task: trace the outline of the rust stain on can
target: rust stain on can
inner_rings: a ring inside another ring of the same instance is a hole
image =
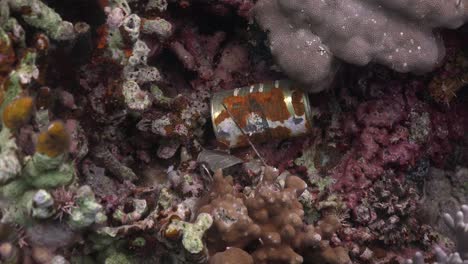
[[[273,139],[282,139],[290,137],[303,135],[309,133],[311,129],[311,119],[310,106],[307,95],[289,81],[277,81],[270,83],[265,83],[239,88],[229,91],[223,91],[215,94],[212,99],[211,104],[211,111],[214,130],[218,141],[223,145],[230,148],[239,147],[248,145],[248,138],[253,142],[264,142]]]
[[[294,110],[297,115],[303,115],[305,112],[305,108],[306,110],[305,104],[303,101],[304,94],[302,91],[298,90],[294,90],[292,93],[292,103]]]

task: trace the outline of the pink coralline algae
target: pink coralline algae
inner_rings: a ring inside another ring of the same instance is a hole
[[[401,247],[413,243],[420,243],[426,246],[430,245],[431,241],[430,228],[428,225],[423,225],[417,221],[417,205],[420,198],[415,189],[409,185],[403,184],[397,180],[391,178],[378,181],[369,189],[367,197],[363,198],[362,203],[354,208],[351,214],[354,222],[361,226],[360,229],[365,230],[371,234],[370,239],[374,239],[380,241],[388,246],[396,246]]]
[[[454,141],[462,139],[464,130],[468,124],[463,116],[467,108],[461,104],[454,105],[450,108],[442,110],[428,104],[420,99],[417,93],[424,89],[422,83],[416,81],[410,84],[404,85],[396,83],[379,85],[380,96],[357,104],[354,111],[342,114],[342,126],[347,147],[344,155],[339,164],[328,173],[337,181],[332,189],[347,192],[348,202],[352,207],[356,205],[362,192],[374,182],[389,171],[394,171],[396,177],[402,177],[408,168],[414,167],[419,159],[428,158],[435,164],[442,165],[450,152]]]

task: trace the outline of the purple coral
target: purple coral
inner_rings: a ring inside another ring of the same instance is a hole
[[[402,177],[408,168],[414,167],[418,160],[424,157],[428,157],[432,163],[439,166],[444,163],[453,146],[453,140],[459,140],[463,137],[458,132],[459,128],[466,127],[466,122],[461,116],[464,110],[460,107],[454,106],[445,113],[426,103],[417,94],[425,87],[419,82],[403,85],[397,83],[381,84],[375,84],[378,88],[377,96],[372,99],[356,104],[353,110],[342,116],[342,122],[341,126],[345,133],[339,137],[347,138],[343,144],[346,152],[339,162],[337,166],[327,172],[337,181],[332,188],[337,191],[344,191],[349,206],[353,207],[366,189],[388,172],[393,172],[391,177]],[[452,113],[447,116],[448,112]]]
[[[446,52],[438,35],[433,33],[433,29],[442,27],[453,28],[461,26],[468,17],[468,9],[465,5],[467,1],[411,0],[390,0],[368,1],[361,0],[343,1],[295,0],[260,0],[254,8],[257,21],[264,30],[268,31],[272,53],[283,70],[292,78],[307,85],[308,91],[321,91],[333,75],[335,65],[341,60],[358,65],[365,65],[371,62],[382,64],[400,72],[427,72],[440,62]]]

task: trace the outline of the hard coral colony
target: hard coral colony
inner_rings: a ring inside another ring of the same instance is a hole
[[[468,3],[464,0],[345,0],[339,1],[287,0],[0,0],[0,263],[48,264],[221,263],[293,264],[298,263],[342,264],[429,263],[468,264],[468,94],[466,90],[467,35]]]

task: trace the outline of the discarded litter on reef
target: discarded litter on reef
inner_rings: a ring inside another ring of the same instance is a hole
[[[293,82],[286,80],[282,80],[269,83],[264,83],[238,88],[228,91],[222,91],[213,95],[211,102],[211,110],[213,126],[217,139],[222,146],[230,148],[240,147],[248,145],[248,140],[257,143],[264,142],[274,139],[283,139],[303,135],[311,132],[311,109],[307,94],[302,91]]]

